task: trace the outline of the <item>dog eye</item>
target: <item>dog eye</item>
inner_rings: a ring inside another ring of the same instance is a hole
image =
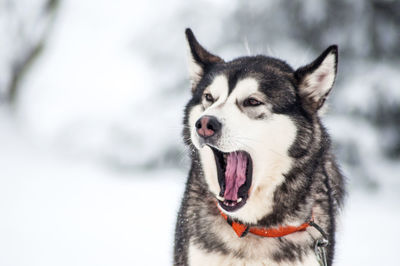
[[[214,102],[214,99],[210,93],[206,93],[205,95],[204,93],[204,97],[206,101],[210,102]]]
[[[262,105],[263,103],[254,98],[248,98],[243,102],[243,106],[248,107],[252,107]]]

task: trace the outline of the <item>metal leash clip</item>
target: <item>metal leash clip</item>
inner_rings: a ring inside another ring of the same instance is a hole
[[[311,226],[318,230],[322,237],[318,239],[315,241],[314,250],[318,261],[320,265],[321,266],[327,266],[327,255],[326,248],[329,244],[328,238],[327,235],[323,229],[313,221],[310,221],[309,224]]]
[[[329,242],[328,240],[324,238],[319,238],[321,239],[317,239],[315,242],[314,250],[318,261],[321,266],[327,266],[326,247],[328,246]]]

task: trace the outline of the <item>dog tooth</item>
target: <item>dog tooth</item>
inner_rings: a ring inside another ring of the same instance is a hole
[[[237,201],[237,203],[240,203],[242,200],[242,198],[239,198]]]
[[[224,197],[222,197],[218,195],[217,194],[216,198],[221,201],[225,201]]]

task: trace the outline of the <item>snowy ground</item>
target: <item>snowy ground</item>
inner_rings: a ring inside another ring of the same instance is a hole
[[[118,173],[94,165],[58,158],[26,143],[20,139],[5,139],[3,130],[0,145],[1,174],[0,179],[0,266],[21,265],[171,265],[171,257],[174,222],[184,181],[182,172],[171,170],[148,173]]]
[[[0,160],[1,164],[0,181],[0,265],[5,266],[24,265],[28,266],[41,265],[171,265],[174,224],[179,202],[182,193],[186,174],[180,170],[162,170],[150,172],[117,172],[93,163],[88,163],[56,154],[32,143],[1,116],[0,139]],[[337,265],[397,265],[395,258],[398,249],[396,240],[400,234],[398,223],[400,216],[397,195],[377,193],[369,195],[364,192],[352,191],[349,196],[340,229],[337,252]]]

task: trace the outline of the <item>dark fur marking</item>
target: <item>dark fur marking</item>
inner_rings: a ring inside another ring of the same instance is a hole
[[[234,88],[235,88],[241,73],[239,72],[241,71],[234,71],[236,72],[230,73],[228,80],[228,96],[230,95]]]
[[[278,251],[275,253],[273,255],[274,260],[279,263],[284,262],[284,261],[291,262],[295,260],[302,260],[305,253],[304,248],[298,245],[294,244],[290,242],[281,240],[280,243]]]

